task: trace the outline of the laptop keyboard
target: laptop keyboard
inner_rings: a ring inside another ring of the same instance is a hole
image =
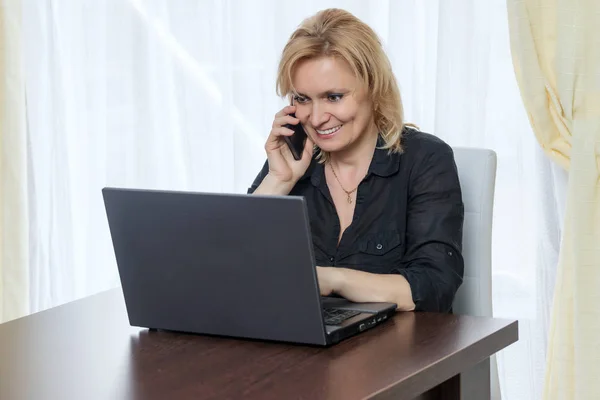
[[[344,321],[359,314],[361,312],[353,310],[331,309],[325,309],[323,310],[325,325],[339,325]]]

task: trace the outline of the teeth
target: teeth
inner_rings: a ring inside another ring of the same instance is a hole
[[[341,125],[327,130],[317,130],[317,132],[321,135],[329,135],[334,133],[340,129],[341,127]]]

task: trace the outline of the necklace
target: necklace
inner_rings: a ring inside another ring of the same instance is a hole
[[[352,203],[352,199],[351,194],[355,192],[358,188],[358,186],[352,190],[351,191],[347,191],[343,186],[337,175],[333,166],[330,162],[329,164],[335,178],[342,189],[346,194],[347,196],[347,200],[348,204],[351,204]]]

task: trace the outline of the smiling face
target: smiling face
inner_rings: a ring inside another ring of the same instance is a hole
[[[296,106],[296,117],[300,120],[308,134],[315,144],[324,151],[329,153],[346,152],[371,141],[373,137],[377,135],[377,128],[373,119],[373,109],[372,104],[367,93],[346,62],[333,57],[322,57],[301,61],[297,66],[292,77],[292,83],[297,92],[293,99]]]

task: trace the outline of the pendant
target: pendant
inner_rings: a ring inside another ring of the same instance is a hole
[[[347,200],[348,204],[351,204],[352,203],[352,199],[350,194],[347,194]]]

